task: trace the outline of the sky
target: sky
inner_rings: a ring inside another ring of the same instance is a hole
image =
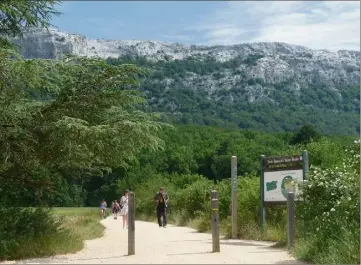
[[[300,45],[316,49],[339,50],[343,49],[360,51],[360,1],[218,1],[64,1],[57,9],[64,14],[52,19],[52,24],[64,31],[83,35],[89,38],[123,40],[155,40],[167,42],[176,42],[188,44],[213,45],[224,45],[255,42],[282,42]]]

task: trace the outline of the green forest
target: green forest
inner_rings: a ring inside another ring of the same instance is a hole
[[[211,125],[222,127],[258,130],[268,132],[297,131],[302,125],[310,123],[315,125],[318,130],[325,134],[332,135],[359,135],[360,90],[358,85],[344,87],[340,87],[341,97],[335,91],[328,89],[324,84],[312,83],[297,96],[289,85],[295,81],[291,79],[268,86],[270,100],[258,100],[254,102],[249,102],[247,92],[248,85],[263,84],[262,79],[247,79],[245,73],[238,69],[241,64],[251,68],[264,55],[258,54],[244,58],[239,57],[223,62],[217,62],[212,56],[198,57],[188,57],[182,60],[164,60],[154,61],[140,56],[130,55],[122,56],[117,59],[111,58],[106,59],[108,63],[114,65],[129,63],[153,70],[141,81],[141,89],[148,100],[147,106],[150,110],[160,112],[164,121],[174,124],[188,124]],[[228,89],[222,88],[210,94],[196,82],[191,85],[184,86],[184,78],[196,74],[201,76],[210,75],[213,79],[218,80],[224,77],[225,71],[242,77],[236,84]],[[175,81],[174,85],[168,88],[162,81],[167,78]]]
[[[219,193],[222,234],[230,234],[230,162],[232,154],[238,157],[238,176],[239,238],[276,241],[282,247],[285,243],[285,208],[281,206],[267,208],[267,230],[262,233],[260,229],[259,204],[260,199],[259,174],[260,155],[298,155],[305,149],[309,152],[310,166],[309,183],[303,190],[305,200],[296,206],[297,236],[295,249],[291,252],[298,258],[315,263],[360,263],[360,221],[359,178],[360,174],[359,137],[355,137],[351,131],[342,136],[335,118],[334,133],[329,135],[319,129],[318,120],[291,121],[288,130],[265,130],[253,116],[245,116],[256,126],[227,126],[223,123],[201,125],[197,122],[174,123],[149,107],[142,91],[142,82],[152,69],[133,63],[111,63],[103,59],[67,56],[58,61],[22,58],[7,38],[2,37],[0,44],[0,211],[2,218],[0,225],[0,260],[18,259],[62,254],[81,249],[81,243],[71,250],[68,243],[78,240],[74,237],[75,226],[64,227],[61,220],[54,217],[52,207],[98,207],[101,199],[116,200],[128,188],[136,193],[137,219],[149,220],[154,218],[153,194],[163,185],[170,196],[170,218],[175,224],[191,226],[202,232],[209,231],[210,191],[215,188]],[[56,8],[57,1],[12,1],[0,3],[0,33],[11,36],[20,35],[23,23],[28,26],[48,27],[50,16],[58,15]],[[85,216],[82,224],[98,225],[101,217],[95,216],[90,221]],[[291,118],[289,114],[282,112],[285,117]],[[297,122],[297,130],[292,131]]]

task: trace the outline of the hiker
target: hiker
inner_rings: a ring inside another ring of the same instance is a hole
[[[120,205],[119,205],[117,200],[115,200],[112,205],[112,211],[115,221],[117,218],[117,216],[120,210]]]
[[[154,200],[156,203],[157,204],[156,209],[157,216],[159,227],[163,227],[166,228],[167,222],[166,214],[167,208],[168,196],[165,192],[163,187],[160,187],[160,191],[155,195]],[[163,217],[163,220],[160,219]]]
[[[102,218],[105,218],[105,216],[107,205],[106,201],[103,199],[101,202],[100,206],[101,214]]]
[[[125,224],[128,229],[128,196],[129,192],[130,191],[126,190],[120,200],[120,215],[123,216],[123,229],[125,228]]]

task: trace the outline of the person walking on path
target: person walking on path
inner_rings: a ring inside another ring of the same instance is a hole
[[[167,218],[166,214],[167,208],[167,203],[169,198],[163,187],[160,187],[160,191],[155,195],[154,200],[156,203],[157,204],[156,209],[157,216],[159,227],[163,227],[166,228],[167,224]]]
[[[104,218],[105,218],[105,216],[107,205],[106,201],[103,199],[101,202],[100,207],[101,213],[101,217]]]
[[[129,192],[127,189],[122,197],[121,196],[120,203],[120,215],[123,216],[123,230],[125,227],[125,225],[128,229],[128,196]]]
[[[112,205],[112,211],[115,221],[117,218],[117,216],[120,210],[120,206],[117,201],[118,200],[115,200]]]

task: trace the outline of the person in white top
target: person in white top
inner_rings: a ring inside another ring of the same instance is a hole
[[[129,191],[127,189],[124,194],[121,198],[120,201],[120,205],[121,209],[120,211],[120,215],[123,216],[123,229],[125,228],[125,224],[126,225],[128,229],[128,195]]]

